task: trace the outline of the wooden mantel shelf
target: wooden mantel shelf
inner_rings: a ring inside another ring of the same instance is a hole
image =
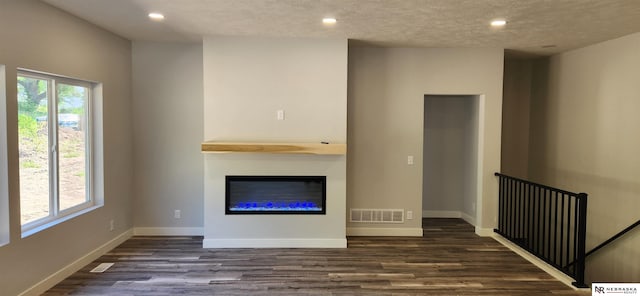
[[[202,143],[201,151],[204,153],[268,153],[291,154],[305,154],[328,155],[346,155],[346,144],[341,144],[305,143],[265,143],[243,142],[221,142],[209,141]]]

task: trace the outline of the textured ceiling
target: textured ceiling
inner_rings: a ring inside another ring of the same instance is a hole
[[[383,46],[418,47],[496,47],[509,49],[515,52],[547,55],[615,38],[640,31],[640,0],[41,0],[132,40],[165,41],[195,41],[209,35],[229,35],[350,38],[354,44],[369,44]],[[505,28],[495,29],[488,25],[493,18],[505,18],[509,22]],[[146,15],[152,11],[163,12],[167,18],[162,22],[151,22]],[[327,16],[338,18],[338,23],[331,27],[322,26],[321,19]]]

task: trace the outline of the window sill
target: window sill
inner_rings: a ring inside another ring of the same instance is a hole
[[[94,205],[84,209],[56,218],[51,221],[45,223],[34,227],[24,231],[23,230],[21,238],[25,238],[59,224],[72,219],[81,215],[85,214],[103,206],[101,205]]]

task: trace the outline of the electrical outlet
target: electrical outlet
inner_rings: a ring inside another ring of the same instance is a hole
[[[407,164],[409,165],[413,165],[414,163],[414,157],[412,156],[408,156],[407,159]]]
[[[407,220],[412,220],[413,218],[413,211],[408,211],[407,210],[406,215]]]
[[[180,219],[181,217],[181,211],[179,210],[175,210],[174,213],[174,218],[176,219]]]
[[[285,118],[284,110],[277,110],[277,120],[284,120]]]
[[[109,226],[110,231],[114,231],[115,227],[115,223],[113,219],[111,219],[110,222],[110,228]]]

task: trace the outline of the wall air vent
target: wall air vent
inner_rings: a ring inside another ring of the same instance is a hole
[[[404,209],[350,209],[350,222],[361,223],[404,223]]]

